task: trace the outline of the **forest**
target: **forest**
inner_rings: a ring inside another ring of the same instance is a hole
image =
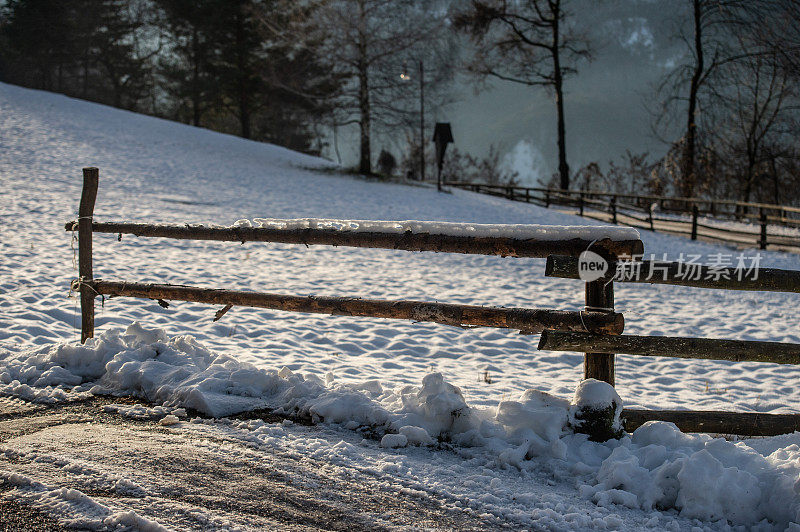
[[[581,74],[581,68],[604,52],[581,12],[586,0],[6,0],[0,2],[0,81],[55,92],[315,154],[338,153],[338,136],[345,127],[357,132],[358,174],[417,179],[434,174],[434,151],[419,142],[433,128],[431,111],[456,101],[464,84],[485,92],[495,83],[518,83],[550,95],[556,122],[557,171],[541,183],[556,188],[730,199],[800,205],[800,152],[796,141],[800,128],[800,0],[671,0],[663,18],[682,54],[646,96],[652,110],[652,130],[664,143],[663,154],[628,153],[619,160],[571,167],[566,138],[570,127],[563,108],[570,103],[569,83]],[[444,179],[514,184],[517,175],[503,167],[496,146],[483,157],[451,149],[445,162]],[[376,148],[392,138],[394,150]]]

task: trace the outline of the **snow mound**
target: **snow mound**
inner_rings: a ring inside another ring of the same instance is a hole
[[[402,434],[385,434],[382,438],[380,443],[381,447],[390,448],[395,448],[404,447],[408,445],[408,440],[406,436]]]
[[[560,438],[564,432],[568,419],[569,401],[535,390],[529,390],[523,393],[519,401],[503,401],[499,403],[495,417],[496,421],[505,428],[508,440],[517,446],[515,450],[502,455],[503,460],[519,465],[520,459],[544,455],[563,459],[566,455],[566,447]]]
[[[612,407],[617,419],[623,403],[610,385],[586,379],[577,388],[573,403],[537,390],[527,390],[516,399],[502,401],[494,411],[470,406],[459,388],[447,382],[441,373],[428,373],[419,386],[405,385],[392,390],[375,380],[354,384],[340,384],[288,370],[265,370],[226,355],[215,354],[186,334],[169,338],[164,331],[134,323],[125,330],[111,329],[84,344],[65,343],[21,353],[4,359],[0,393],[15,395],[29,389],[40,395],[85,392],[139,396],[160,405],[149,409],[111,405],[110,409],[132,417],[157,417],[164,426],[177,425],[188,407],[218,418],[261,407],[322,422],[340,424],[346,429],[368,428],[381,437],[380,447],[401,450],[410,445],[455,444],[501,467],[536,468],[544,464],[570,472],[579,481],[581,495],[601,506],[618,505],[650,511],[676,509],[683,517],[711,521],[726,520],[734,525],[784,528],[800,521],[800,445],[791,442],[776,449],[766,444],[762,453],[743,442],[735,443],[705,435],[686,435],[670,423],[650,422],[620,440],[596,442],[570,429],[576,407]],[[41,487],[27,487],[30,499],[80,500],[78,493],[49,493]],[[113,516],[105,509],[98,509],[104,520],[134,523],[135,516]]]
[[[734,525],[752,525],[759,522],[765,529],[783,529],[800,521],[800,446],[794,444],[764,456],[743,442],[732,442],[706,435],[685,435],[672,423],[650,421],[639,428],[630,437],[626,437],[603,462],[597,474],[597,484],[583,493],[599,504],[609,502],[646,510],[676,508],[681,516],[709,521],[727,520]]]
[[[581,381],[576,389],[573,400],[574,405],[581,407],[604,408],[613,404],[618,406],[621,412],[622,405],[622,401],[612,385],[596,379],[586,379]]]

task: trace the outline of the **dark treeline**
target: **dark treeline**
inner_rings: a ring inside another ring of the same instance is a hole
[[[359,172],[371,175],[377,166],[381,173],[419,176],[422,168],[432,166],[432,150],[421,151],[420,119],[424,131],[431,131],[433,110],[451,101],[454,76],[459,73],[479,90],[490,90],[492,80],[522,84],[552,95],[556,121],[557,172],[547,184],[558,187],[691,196],[709,196],[778,203],[800,203],[800,21],[800,0],[675,0],[661,23],[672,26],[672,42],[684,48],[680,58],[646,99],[653,111],[653,130],[671,147],[661,159],[630,153],[604,170],[596,163],[571,169],[567,152],[569,85],[583,66],[604,51],[592,31],[592,21],[581,19],[587,0],[7,0],[0,0],[0,80],[52,91],[318,154],[343,126],[358,130]],[[512,184],[518,177],[503,167],[499,149],[493,147],[483,159],[451,149],[445,169],[446,178]],[[419,99],[420,75],[425,94],[424,120]]]
[[[319,117],[329,111],[341,80],[316,61],[317,42],[305,38],[293,53],[299,42],[273,30],[273,23],[290,32],[296,20],[302,19],[302,10],[287,2],[258,2],[246,0],[9,0],[3,14],[1,70],[2,79],[25,86],[54,91],[139,112],[149,113],[258,140],[270,141],[306,152],[320,152]]]
[[[407,127],[418,113],[407,84],[400,78],[401,64],[426,57],[430,74],[426,80],[431,106],[441,99],[438,88],[451,72],[436,65],[448,49],[435,30],[448,11],[442,9],[441,16],[429,16],[437,1],[381,0],[9,0],[0,3],[0,80],[68,95],[280,145],[308,153],[319,154],[330,131],[344,125],[358,124],[362,131],[362,173],[372,173],[371,141],[377,127]]]

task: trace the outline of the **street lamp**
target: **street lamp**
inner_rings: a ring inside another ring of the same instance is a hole
[[[424,122],[424,67],[423,62],[420,58],[418,62],[420,86],[420,178],[423,182],[425,179],[425,159]],[[407,69],[406,63],[404,61],[403,71],[400,76],[402,80],[410,80],[411,77]]]

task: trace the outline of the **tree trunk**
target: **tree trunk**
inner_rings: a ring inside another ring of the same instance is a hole
[[[199,40],[197,28],[194,28],[192,36],[193,62],[192,99],[192,112],[193,114],[192,123],[195,127],[200,125],[200,102],[199,73]]]
[[[360,85],[359,92],[359,104],[360,118],[359,122],[360,128],[360,155],[359,172],[367,175],[371,174],[371,127],[370,106],[367,68],[359,66],[359,81]]]
[[[359,107],[360,117],[359,121],[360,129],[360,155],[359,172],[366,175],[371,174],[371,126],[369,84],[367,56],[367,47],[365,31],[365,18],[364,7],[362,3],[359,4],[359,14],[361,22],[359,30],[359,56],[358,67],[359,89]]]
[[[245,43],[243,14],[240,9],[237,13],[236,44],[237,63],[239,78],[239,116],[242,138],[251,139],[251,128],[250,97],[248,83],[250,73],[247,67]]]
[[[755,172],[755,154],[750,150],[748,150],[748,164],[745,179],[745,183],[742,198],[742,202],[749,202],[751,196],[752,190],[756,175]],[[743,206],[742,211],[745,215],[749,212],[749,208],[747,206]]]
[[[773,184],[773,192],[774,194],[773,203],[780,204],[779,181],[777,167],[774,155],[770,160],[770,167],[772,176]]]
[[[85,52],[84,55],[83,65],[82,88],[82,92],[81,97],[84,99],[88,99],[89,73],[89,59],[88,52]]]
[[[559,29],[560,11],[560,2],[556,2],[553,11],[553,45],[551,50],[553,61],[554,84],[557,112],[557,139],[559,164],[558,168],[560,179],[560,188],[568,191],[570,178],[566,154],[565,125],[564,108],[563,77],[560,62],[560,55],[559,51],[560,39]]]
[[[701,77],[703,72],[704,64],[701,18],[701,0],[694,0],[694,21],[696,62],[690,86],[690,92],[688,102],[687,124],[682,165],[682,182],[681,187],[683,196],[688,197],[693,196],[696,182],[696,170],[695,166],[696,152],[696,136],[697,130],[696,119],[697,99]]]

